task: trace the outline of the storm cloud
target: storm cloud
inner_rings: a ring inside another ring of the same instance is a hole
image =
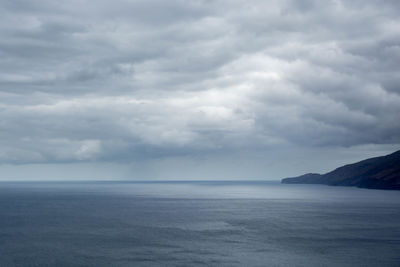
[[[293,152],[300,158],[304,151],[326,153],[340,149],[362,148],[359,157],[400,147],[400,1],[238,1],[157,1],[45,1],[1,0],[0,5],[0,164],[22,164],[107,163],[168,162],[175,158],[193,162],[197,158],[214,158],[221,161],[221,168],[226,168],[229,158],[241,154],[262,162],[280,151]]]

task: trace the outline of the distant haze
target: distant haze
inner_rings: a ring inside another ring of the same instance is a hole
[[[170,179],[277,179],[309,172],[326,172],[343,164],[390,153],[400,148],[400,1],[348,0],[314,1],[310,0],[264,1],[172,1],[157,0],[135,1],[46,1],[0,0],[0,180],[107,179]]]

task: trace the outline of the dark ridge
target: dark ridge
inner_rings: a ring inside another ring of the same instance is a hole
[[[367,159],[356,163],[345,165],[325,174],[320,175],[320,174],[309,173],[296,177],[282,179],[282,183],[291,184],[321,184],[341,186],[355,186],[363,188],[378,189],[400,190],[400,150],[391,154],[384,156]]]

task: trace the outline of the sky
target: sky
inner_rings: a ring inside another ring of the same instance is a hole
[[[327,172],[343,164],[390,153],[400,149],[400,1],[356,0],[346,1],[278,0],[249,1],[235,0],[181,0],[120,0],[108,1],[0,0],[0,180],[151,179],[278,179],[310,172]]]

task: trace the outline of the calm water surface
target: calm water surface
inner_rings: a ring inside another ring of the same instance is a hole
[[[161,182],[157,183],[107,182],[57,182],[15,183],[1,182],[0,187],[0,266],[400,266],[400,192],[314,185],[282,185],[276,182]]]

